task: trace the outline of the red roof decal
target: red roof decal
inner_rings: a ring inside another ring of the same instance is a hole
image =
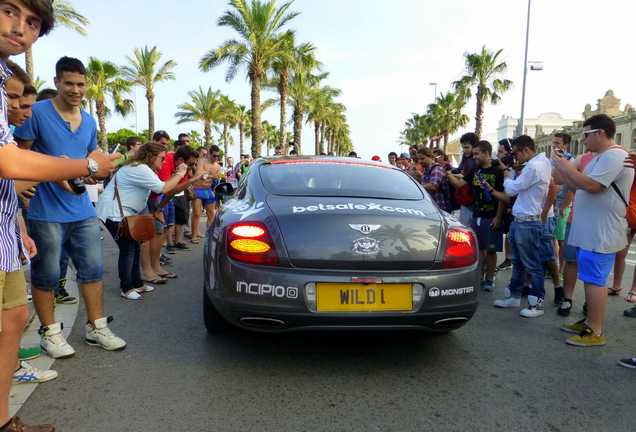
[[[274,160],[270,161],[270,165],[285,164],[336,164],[355,165],[359,165],[375,167],[392,169],[394,167],[391,165],[384,165],[370,162],[366,162],[352,159],[351,161],[336,160],[316,159],[289,159],[287,160]]]

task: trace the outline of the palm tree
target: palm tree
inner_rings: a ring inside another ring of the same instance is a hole
[[[175,79],[175,75],[171,70],[178,64],[172,60],[169,60],[160,66],[159,65],[162,54],[155,45],[150,51],[147,47],[134,49],[134,58],[125,56],[130,64],[121,68],[125,78],[133,84],[142,86],[146,91],[146,96],[148,103],[149,133],[151,138],[155,130],[154,117],[154,100],[155,96],[154,89],[154,84]]]
[[[223,134],[224,154],[228,154],[229,129],[234,127],[238,124],[239,116],[238,107],[234,101],[230,100],[228,96],[222,95],[220,98],[220,110],[218,122],[223,124]]]
[[[124,116],[133,109],[133,101],[122,97],[122,93],[128,93],[130,90],[128,82],[121,78],[120,72],[114,63],[107,61],[103,62],[94,57],[90,57],[88,63],[86,70],[87,87],[86,96],[88,101],[94,101],[99,126],[101,135],[100,145],[103,151],[107,151],[108,147],[108,143],[105,118],[108,113],[108,108],[106,104],[106,97],[113,98],[115,111]]]
[[[290,79],[289,92],[290,104],[293,109],[292,119],[293,123],[294,145],[299,154],[301,154],[301,139],[303,118],[308,108],[314,92],[318,91],[320,81],[328,76],[328,73],[322,73],[318,75],[313,75],[309,70],[302,71],[296,70],[292,75]]]
[[[484,112],[485,106],[485,102],[489,99],[491,104],[497,104],[501,99],[501,95],[512,87],[512,81],[500,78],[507,70],[507,65],[505,61],[499,62],[499,56],[502,52],[502,49],[494,53],[488,50],[483,46],[481,52],[472,54],[464,53],[465,61],[465,71],[466,75],[453,83],[453,87],[457,90],[459,95],[465,99],[469,99],[472,95],[471,88],[476,86],[476,121],[475,132],[477,136],[481,137]]]
[[[426,115],[421,115],[416,113],[412,113],[412,117],[405,122],[405,129],[401,132],[399,141],[401,145],[409,145],[407,146],[423,144],[429,137],[437,134],[431,130],[430,122],[426,121]]]
[[[279,50],[283,40],[279,35],[279,30],[290,20],[297,16],[297,12],[287,12],[294,0],[284,3],[280,8],[276,8],[276,0],[271,0],[265,4],[258,0],[253,0],[249,6],[246,0],[230,0],[229,3],[235,10],[225,12],[216,23],[220,26],[226,26],[231,28],[239,34],[241,40],[230,39],[217,48],[206,53],[200,60],[199,67],[202,71],[208,71],[226,61],[230,64],[226,77],[226,81],[231,81],[241,67],[245,67],[251,83],[251,103],[252,155],[256,157],[260,156],[262,135],[261,124],[261,104],[260,99],[261,81],[269,64]]]
[[[324,133],[327,119],[336,112],[343,112],[345,109],[342,104],[334,102],[333,98],[340,95],[341,91],[328,86],[324,86],[311,93],[308,105],[309,112],[308,113],[307,123],[314,122],[315,144],[315,154],[319,154],[324,152]]]
[[[246,109],[245,105],[237,105],[237,121],[239,129],[240,145],[240,154],[244,154],[244,138],[246,130],[251,130],[251,111]]]
[[[201,135],[198,130],[191,130],[188,134],[190,138],[190,144],[193,145],[199,146],[202,144],[202,140]]]
[[[212,131],[213,127],[218,130],[213,124],[219,119],[221,111],[220,90],[213,92],[210,87],[205,93],[200,85],[198,90],[190,91],[186,94],[191,98],[191,103],[186,103],[178,106],[179,111],[174,115],[177,119],[177,124],[192,122],[198,122],[202,124],[204,129],[205,145],[208,148],[211,142]]]
[[[450,134],[467,125],[469,121],[468,115],[462,114],[462,110],[466,103],[465,99],[458,97],[455,93],[449,92],[444,95],[437,96],[436,103],[429,105],[425,122],[428,121],[431,129],[436,129],[435,135],[443,135],[444,139],[444,151],[445,153]]]
[[[280,125],[279,144],[284,148],[286,134],[287,112],[287,107],[289,92],[289,87],[290,71],[299,70],[310,70],[314,68],[318,68],[320,64],[315,58],[314,54],[315,50],[315,46],[310,43],[306,43],[296,46],[294,34],[292,31],[287,31],[280,36],[282,40],[281,46],[274,59],[271,67],[278,77],[278,89],[280,96]]]
[[[85,37],[86,33],[85,26],[89,25],[90,23],[88,19],[76,11],[73,3],[63,0],[57,0],[52,3],[56,25],[60,25],[69,29]],[[32,47],[26,51],[25,56],[26,72],[30,75],[32,82],[34,79],[34,67]]]
[[[38,76],[33,81],[33,85],[35,88],[37,92],[39,92],[47,81],[43,80]]]

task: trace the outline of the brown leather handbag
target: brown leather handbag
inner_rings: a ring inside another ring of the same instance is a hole
[[[154,237],[156,231],[155,227],[154,216],[151,214],[147,214],[128,216],[124,216],[124,214],[120,198],[118,192],[116,177],[115,178],[115,196],[118,202],[119,208],[123,219],[120,221],[117,234],[116,239],[122,235],[131,241],[144,242],[148,241]]]

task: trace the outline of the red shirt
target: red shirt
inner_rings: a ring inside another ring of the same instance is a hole
[[[164,182],[171,178],[176,172],[175,161],[174,162],[175,153],[165,153],[165,159],[161,168],[157,172],[159,179]],[[153,192],[151,194],[151,201],[157,201],[160,196]],[[189,171],[188,169],[183,179],[178,182],[180,183],[187,180]]]

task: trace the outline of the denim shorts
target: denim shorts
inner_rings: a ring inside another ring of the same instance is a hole
[[[157,234],[163,234],[165,227],[170,225],[174,225],[174,206],[171,201],[164,207],[163,212],[165,223],[165,225],[155,219],[155,229]],[[157,210],[161,200],[153,201],[148,200],[148,205],[150,213],[153,213]]]
[[[579,248],[577,248],[578,273],[578,277],[581,281],[604,287],[606,284],[607,279],[612,269],[616,253],[610,253],[606,254],[589,251]]]
[[[34,241],[39,253],[33,258],[31,266],[31,284],[41,290],[52,291],[58,287],[60,278],[64,276],[60,274],[60,259],[63,247],[77,268],[77,282],[82,283],[90,283],[102,281],[104,277],[102,251],[99,226],[97,217],[81,221],[66,223],[50,222],[31,220],[29,226],[30,230],[29,234]]]
[[[498,230],[493,230],[490,225],[494,218],[495,217],[487,218],[480,218],[473,215],[471,219],[470,228],[475,231],[478,243],[478,247],[480,251],[482,250],[488,252],[499,252],[503,250],[503,230],[501,226]],[[477,223],[479,219],[479,224]]]
[[[569,236],[571,227],[571,223],[567,223],[566,226],[564,241],[565,242],[563,256],[565,262],[577,262],[576,251],[576,247],[568,244]]]

